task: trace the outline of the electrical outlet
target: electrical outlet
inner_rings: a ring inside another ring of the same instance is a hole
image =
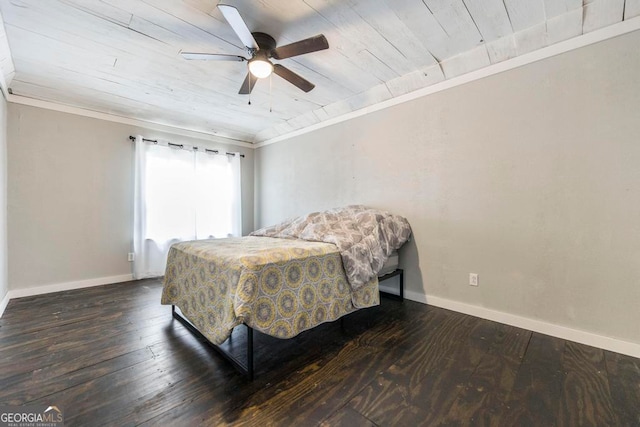
[[[134,253],[128,253],[128,261],[130,262],[134,261]]]
[[[469,276],[469,285],[472,286],[479,286],[479,275],[475,273],[470,273]]]

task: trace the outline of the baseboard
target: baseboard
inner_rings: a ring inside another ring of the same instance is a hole
[[[14,289],[9,291],[8,296],[11,299],[50,293],[76,289],[98,286],[134,280],[132,274],[126,274],[124,275],[112,276],[78,281],[61,283],[21,289]]]
[[[6,294],[0,302],[0,316],[1,318],[9,302],[10,298],[9,292],[6,293]]]
[[[571,328],[495,310],[475,305],[468,304],[435,296],[422,294],[405,289],[405,298],[414,301],[435,306],[497,322],[564,339],[634,357],[640,358],[640,344],[630,342]]]

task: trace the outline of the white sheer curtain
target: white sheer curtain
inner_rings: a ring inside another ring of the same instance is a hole
[[[201,150],[174,148],[161,143],[157,144],[145,142],[139,135],[135,142],[134,243],[134,278],[158,277],[164,274],[168,250],[173,243],[186,240],[241,236],[241,167],[239,155],[214,154]]]

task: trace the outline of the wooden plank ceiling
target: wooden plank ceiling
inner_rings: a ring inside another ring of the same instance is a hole
[[[224,3],[236,6],[252,31],[268,32],[281,45],[322,33],[327,37],[331,49],[279,61],[317,85],[307,94],[276,76],[258,82],[248,105],[248,96],[237,93],[246,73],[246,63],[184,60],[179,54],[180,50],[245,55],[240,42],[212,0],[0,0],[0,7],[11,55],[0,62],[5,79],[13,94],[111,114],[170,125],[249,142],[266,140],[433,84],[640,15],[640,0],[617,0],[228,0]]]

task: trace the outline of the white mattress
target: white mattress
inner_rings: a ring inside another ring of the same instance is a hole
[[[378,278],[394,271],[398,268],[399,261],[398,254],[395,250],[385,263],[382,268],[378,274]]]

